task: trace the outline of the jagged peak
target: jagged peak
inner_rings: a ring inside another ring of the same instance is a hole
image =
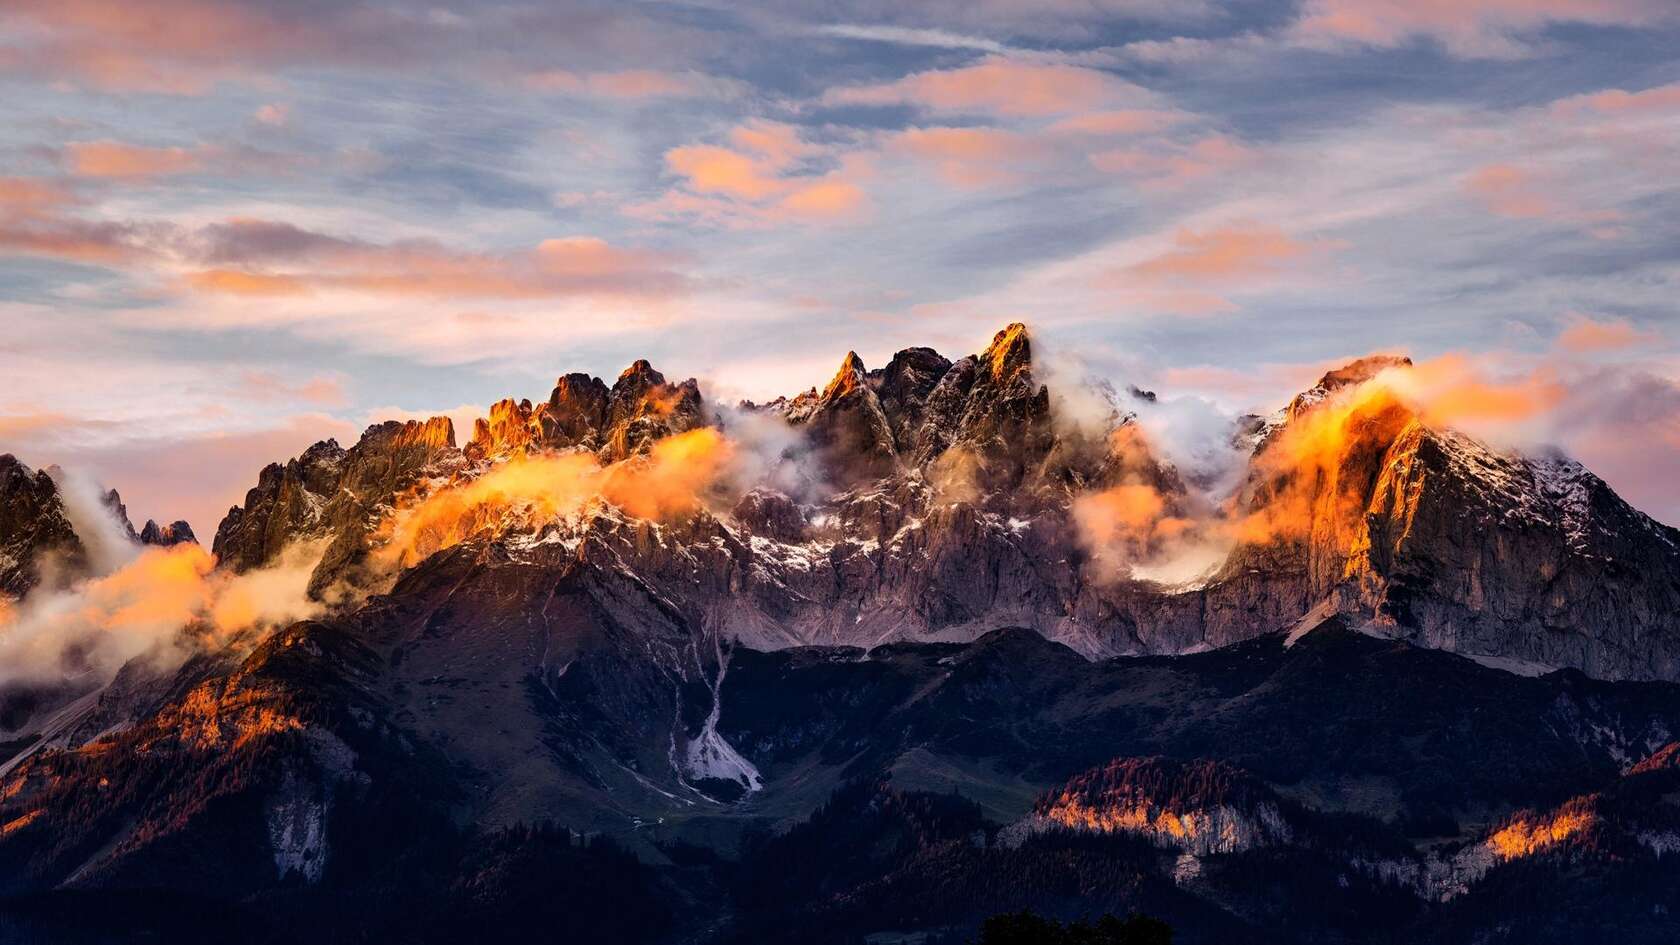
[[[1338,391],[1368,382],[1387,370],[1412,366],[1412,360],[1404,355],[1375,354],[1359,358],[1326,372],[1314,386],[1296,395],[1284,409],[1282,419],[1292,419],[1316,406]]]
[[[992,377],[999,381],[1007,381],[1031,369],[1031,347],[1028,329],[1024,323],[1013,322],[995,334],[991,343],[982,355],[982,359],[989,367]]]
[[[625,386],[635,385],[644,387],[662,385],[666,383],[666,378],[645,359],[637,359],[620,374],[614,386],[615,390]]]
[[[1388,369],[1413,366],[1413,361],[1406,355],[1376,354],[1359,358],[1328,372],[1320,378],[1316,387],[1329,391],[1366,382]]]
[[[608,389],[602,380],[586,373],[578,372],[571,372],[558,377],[548,402],[556,406],[569,402],[576,402],[585,398],[593,400],[604,399]],[[635,371],[637,365],[647,365],[646,361],[639,361],[621,374],[620,380]]]
[[[401,446],[418,445],[433,449],[454,448],[456,444],[452,420],[444,416],[434,416],[424,420],[390,420],[373,424],[366,428],[357,444],[358,449],[365,449],[382,445]]]
[[[866,369],[860,357],[853,351],[848,351],[836,373],[823,392],[823,400],[827,402],[843,397],[866,385]]]
[[[154,519],[148,519],[141,530],[138,537],[143,544],[161,546],[169,546],[185,543],[197,543],[196,536],[188,523],[183,520],[177,520],[166,526],[160,526]]]

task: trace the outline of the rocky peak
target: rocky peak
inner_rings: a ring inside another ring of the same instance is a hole
[[[703,425],[702,401],[697,382],[691,378],[675,385],[667,383],[664,377],[645,360],[637,360],[619,376],[607,397],[601,452],[604,459],[614,461],[642,452],[656,439]]]
[[[848,351],[836,373],[824,390],[822,396],[822,402],[826,404],[854,394],[861,390],[868,390],[864,363],[854,351]]]
[[[1294,397],[1285,410],[1285,419],[1293,419],[1338,391],[1370,381],[1387,369],[1409,367],[1414,364],[1409,357],[1401,355],[1372,355],[1352,361],[1323,375],[1315,385]]]
[[[105,491],[101,496],[101,501],[105,508],[109,511],[126,533],[130,540],[138,541],[139,537],[133,526],[132,521],[128,516],[126,506],[117,489],[112,488]]]
[[[951,362],[930,348],[914,347],[898,351],[878,375],[871,376],[883,409],[891,425],[900,453],[913,451],[915,434],[923,421],[928,397],[951,366]]]
[[[490,456],[523,452],[533,441],[535,432],[532,420],[532,407],[530,401],[505,398],[490,406],[488,416],[475,419],[472,438],[464,449],[468,456],[478,459]]]
[[[822,457],[829,473],[842,483],[885,475],[895,468],[897,454],[893,429],[872,386],[868,383],[864,364],[855,352],[848,352],[836,373],[809,414],[805,425],[813,447]]]
[[[67,516],[56,483],[46,471],[34,471],[10,454],[0,454],[0,595],[21,596],[41,581],[40,565],[47,553],[57,553],[73,564],[83,559],[85,552]]]
[[[593,450],[600,448],[599,435],[606,422],[610,392],[602,380],[583,373],[569,373],[558,378],[549,399],[537,408],[532,420],[536,428],[537,439],[546,447],[562,448],[578,446]]]
[[[999,384],[1006,384],[1031,373],[1031,345],[1027,328],[1023,323],[1016,322],[1009,325],[995,334],[993,340],[981,357],[989,367],[992,379]]]
[[[188,523],[181,519],[162,527],[154,520],[148,519],[139,534],[139,540],[142,544],[157,546],[171,546],[184,543],[197,543],[197,539]]]
[[[954,428],[948,446],[962,448],[980,463],[985,490],[1011,489],[1021,485],[1030,471],[1037,469],[1055,445],[1048,389],[1034,383],[1031,367],[1031,347],[1026,327],[1017,322],[996,333],[989,347],[960,372],[961,362],[951,368],[959,380],[973,378],[960,398],[960,413],[954,418],[929,411],[928,423]],[[930,403],[939,398],[941,407],[958,406],[946,399],[930,396]]]
[[[218,527],[211,549],[222,564],[237,571],[258,567],[275,559],[286,546],[300,539],[336,535],[341,537],[359,535],[376,509],[412,485],[423,473],[438,466],[459,465],[463,455],[455,448],[452,422],[447,417],[433,417],[423,421],[389,421],[370,425],[355,445],[346,451],[333,440],[320,441],[286,464],[269,464],[259,475],[257,485],[247,493],[243,505],[231,508]]]

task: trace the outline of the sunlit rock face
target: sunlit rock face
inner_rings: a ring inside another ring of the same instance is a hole
[[[1159,758],[1126,758],[1073,777],[1065,787],[1039,800],[1031,816],[1010,827],[1003,842],[1016,845],[1032,834],[1058,830],[1109,834],[1122,833],[1143,837],[1158,846],[1196,856],[1237,853],[1258,847],[1291,842],[1294,831],[1284,817],[1278,798],[1257,779],[1227,764],[1211,761],[1180,762]]]
[[[1217,648],[1341,612],[1371,633],[1533,667],[1575,667],[1605,678],[1679,677],[1680,534],[1632,510],[1591,473],[1563,457],[1502,452],[1426,419],[1382,380],[1411,364],[1401,357],[1366,358],[1330,372],[1273,417],[1231,432],[1252,454],[1234,496],[1203,494],[1163,457],[1109,390],[1079,416],[1040,379],[1028,330],[1017,323],[997,333],[984,352],[951,361],[926,348],[908,348],[873,370],[850,352],[824,387],[734,413],[711,411],[693,380],[675,384],[641,360],[610,384],[583,374],[562,375],[546,402],[498,401],[459,451],[444,420],[375,427],[350,451],[324,441],[288,464],[271,466],[218,532],[214,547],[226,566],[249,569],[302,538],[332,539],[313,586],[317,592],[378,590],[394,576],[372,560],[403,511],[521,459],[574,455],[609,482],[647,459],[655,444],[704,428],[719,431],[728,450],[775,423],[782,446],[699,465],[691,501],[657,504],[660,529],[651,533],[626,518],[622,488],[616,513],[554,516],[551,510],[576,504],[537,496],[477,508],[455,540],[493,541],[547,535],[585,559],[597,547],[684,612],[697,631],[760,646],[973,638],[1000,625],[1028,626],[1091,657]]]
[[[623,372],[610,388],[600,379],[577,373],[560,376],[548,400],[533,407],[529,401],[502,400],[491,406],[488,417],[479,419],[464,452],[473,460],[502,458],[531,451],[573,449],[595,453],[606,463],[644,452],[653,441],[703,425],[703,403],[696,380],[691,379],[672,385],[646,360],[638,360]]]

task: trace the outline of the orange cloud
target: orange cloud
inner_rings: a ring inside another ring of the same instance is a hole
[[[309,576],[324,547],[296,545],[283,551],[273,566],[239,575],[217,570],[211,553],[200,545],[189,543],[163,548],[144,548],[114,572],[60,590],[38,591],[0,616],[0,679],[52,680],[91,670],[107,679],[131,659],[147,655],[165,666],[176,665],[203,642],[226,643],[241,631],[284,624],[313,615],[321,606],[306,595]]]
[[[868,201],[859,181],[871,172],[871,164],[863,154],[841,156],[838,167],[824,172],[809,171],[803,162],[833,157],[828,151],[804,140],[793,126],[767,121],[754,121],[733,128],[728,136],[732,146],[692,145],[671,149],[665,156],[667,168],[682,179],[682,190],[672,190],[657,200],[627,208],[628,215],[657,219],[691,217],[719,225],[764,225],[792,221],[854,220],[866,212]]]
[[[1640,331],[1625,319],[1600,321],[1584,316],[1576,315],[1571,323],[1557,338],[1556,347],[1564,351],[1576,353],[1587,353],[1623,350],[1647,345],[1660,344],[1661,338],[1657,333]]]
[[[309,294],[311,290],[309,282],[297,276],[268,274],[226,269],[212,269],[188,273],[184,278],[185,285],[195,290],[211,293],[259,297]]]
[[[1202,574],[1224,554],[1224,543],[1214,532],[1217,526],[1206,509],[1189,510],[1186,497],[1164,493],[1157,484],[1163,475],[1142,431],[1130,423],[1115,430],[1110,436],[1108,460],[1113,485],[1076,496],[1070,510],[1081,544],[1091,556],[1094,575],[1100,579],[1143,578],[1176,583]]]
[[[717,146],[688,146],[671,149],[666,155],[666,164],[671,171],[685,178],[689,188],[698,193],[718,193],[750,201],[765,199],[786,189],[786,183],[775,176],[779,166],[774,162]]]
[[[1173,248],[1098,276],[1098,286],[1114,294],[1115,301],[1154,311],[1194,316],[1202,316],[1236,311],[1239,307],[1219,291],[1257,287],[1273,282],[1290,273],[1302,271],[1325,254],[1343,248],[1346,244],[1332,240],[1301,240],[1267,225],[1236,225],[1208,231],[1181,230],[1172,237]]]
[[[1276,271],[1293,262],[1336,245],[1320,241],[1306,241],[1295,239],[1276,227],[1260,225],[1248,227],[1231,227],[1201,232],[1181,229],[1174,237],[1174,249],[1128,267],[1127,272],[1147,280],[1171,280],[1228,279]]]
[[[56,183],[36,178],[0,177],[0,208],[4,208],[8,213],[33,213],[71,203],[71,195]]]
[[[855,105],[908,104],[932,110],[959,112],[986,112],[1019,117],[1049,116],[1096,109],[1123,99],[1146,99],[1147,93],[1103,71],[1063,64],[1025,62],[1002,56],[992,56],[973,66],[917,73],[889,83],[830,90],[823,99],[830,104]]]
[[[181,174],[199,170],[203,167],[202,156],[199,152],[178,147],[158,148],[133,145],[107,140],[71,143],[65,147],[67,162],[74,173],[85,177],[131,179]]]
[[[553,520],[581,513],[594,501],[606,502],[637,518],[660,520],[688,513],[703,503],[706,492],[726,474],[734,449],[714,428],[699,428],[656,441],[647,453],[602,467],[590,453],[538,454],[516,457],[471,480],[448,486],[395,513],[382,527],[380,558],[387,566],[406,567],[485,530],[509,523],[534,530]]]

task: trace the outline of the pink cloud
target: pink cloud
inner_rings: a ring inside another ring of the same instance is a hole
[[[1466,178],[1463,183],[1464,189],[1479,199],[1494,213],[1513,218],[1531,218],[1548,216],[1557,213],[1559,209],[1556,203],[1541,191],[1532,173],[1512,164],[1493,164],[1481,167]]]
[[[1310,43],[1347,42],[1390,48],[1421,38],[1436,40],[1456,54],[1473,57],[1507,57],[1527,52],[1522,38],[1553,23],[1585,23],[1610,26],[1639,26],[1675,16],[1675,8],[1663,0],[1308,0],[1294,29],[1295,36]]]
[[[429,242],[377,244],[306,234],[313,241],[289,247],[276,243],[266,252],[259,250],[222,255],[241,264],[235,267],[217,267],[187,272],[182,282],[191,289],[218,294],[265,296],[336,290],[385,295],[525,299],[575,295],[666,295],[680,290],[686,282],[662,255],[616,247],[595,237],[570,237],[545,240],[529,251],[502,253],[464,252]]]
[[[1103,71],[1072,65],[1020,61],[1002,56],[992,56],[974,65],[953,69],[916,73],[889,83],[832,89],[823,97],[826,103],[842,105],[880,105],[905,104],[938,111],[991,113],[1017,117],[1043,117],[1093,110],[1122,100],[1147,101],[1148,93]]]
[[[274,127],[280,127],[288,124],[290,117],[290,106],[282,103],[269,103],[260,107],[253,113],[253,117],[260,123]]]
[[[1635,92],[1614,89],[1566,98],[1554,104],[1554,110],[1564,114],[1571,114],[1589,110],[1607,114],[1632,114],[1680,111],[1680,82]]]
[[[1231,172],[1251,164],[1260,158],[1256,152],[1236,139],[1220,134],[1209,134],[1186,144],[1167,141],[1151,142],[1140,146],[1111,149],[1091,155],[1090,163],[1099,170],[1133,178],[1146,187],[1159,190],[1172,190],[1203,179]]]
[[[1048,131],[1054,134],[1067,134],[1097,137],[1122,136],[1152,133],[1160,131],[1187,120],[1190,116],[1175,111],[1156,109],[1125,109],[1123,110],[1095,111],[1058,120],[1049,127]]]
[[[945,180],[960,187],[975,188],[1011,182],[1017,179],[1023,165],[1048,153],[1046,143],[1032,136],[1001,129],[977,127],[910,128],[893,136],[886,145],[888,150],[910,155],[931,163]]]
[[[730,93],[731,84],[723,80],[691,73],[677,73],[655,70],[635,69],[629,70],[583,73],[566,70],[547,70],[526,75],[522,81],[529,88],[539,91],[625,100],[677,98],[719,97]]]
[[[246,371],[240,378],[240,395],[245,399],[268,402],[301,402],[323,407],[340,407],[349,402],[340,377],[318,376],[297,382],[290,381],[276,373],[267,371]]]
[[[1306,240],[1293,237],[1277,227],[1259,224],[1243,224],[1202,231],[1183,229],[1173,235],[1170,248],[1101,275],[1097,282],[1115,301],[1159,312],[1196,316],[1230,313],[1239,309],[1223,292],[1256,288],[1275,282],[1280,276],[1303,271],[1325,255],[1346,247],[1341,241],[1318,239]]]

